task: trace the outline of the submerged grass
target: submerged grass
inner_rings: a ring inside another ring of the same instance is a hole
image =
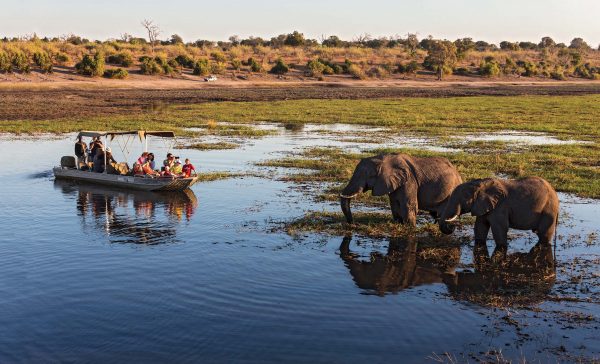
[[[196,143],[189,145],[183,145],[179,147],[185,149],[208,150],[220,150],[235,149],[240,147],[240,144],[224,142],[216,142],[214,143]]]

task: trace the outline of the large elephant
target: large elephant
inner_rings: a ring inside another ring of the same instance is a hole
[[[490,227],[497,247],[506,251],[507,245],[507,236],[509,228],[524,230],[531,230],[537,234],[541,244],[550,244],[556,229],[559,210],[559,202],[557,194],[551,185],[543,179],[538,177],[530,177],[514,180],[506,180],[493,178],[479,179],[464,183],[457,187],[451,195],[439,220],[440,229],[443,233],[450,234],[453,230],[451,224],[459,215],[470,212],[476,219],[474,228],[475,242],[480,243],[486,241]]]
[[[388,195],[394,220],[415,226],[418,209],[430,212],[436,218],[443,210],[445,203],[455,187],[462,183],[460,175],[455,167],[445,158],[438,157],[426,158],[413,157],[405,154],[390,153],[362,159],[358,164],[349,182],[340,195],[341,208],[349,224],[353,219],[349,201],[358,194],[371,190],[373,196]]]
[[[448,247],[421,247],[414,238],[407,240],[396,238],[391,238],[386,255],[376,252],[370,253],[369,259],[363,260],[350,250],[351,236],[346,236],[340,246],[340,256],[347,267],[356,285],[360,288],[370,293],[383,296],[387,293],[396,293],[410,287],[439,283],[443,283],[446,275],[454,275],[454,271],[460,260],[461,247],[455,245]]]

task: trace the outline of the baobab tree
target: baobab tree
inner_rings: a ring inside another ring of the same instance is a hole
[[[141,23],[142,26],[146,29],[151,47],[152,52],[154,52],[154,47],[158,39],[159,34],[160,35],[161,31],[158,25],[156,24],[151,20],[144,19]]]

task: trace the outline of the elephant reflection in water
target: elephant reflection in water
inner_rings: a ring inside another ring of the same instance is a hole
[[[478,303],[486,303],[485,297],[495,297],[496,302],[504,301],[511,303],[540,300],[551,290],[555,279],[555,266],[551,247],[546,244],[538,244],[527,253],[517,253],[509,254],[500,262],[491,259],[485,243],[475,244],[473,251],[474,271],[454,271],[460,262],[461,247],[457,246],[427,247],[420,246],[415,239],[391,239],[386,255],[376,252],[370,254],[370,260],[362,260],[350,250],[351,236],[346,236],[340,246],[340,256],[349,270],[354,281],[359,288],[383,297],[387,293],[396,293],[410,287],[438,283],[444,283],[453,297]]]
[[[345,236],[340,247],[340,256],[349,270],[356,285],[360,288],[381,296],[387,293],[396,293],[410,287],[444,282],[444,276],[448,275],[453,273],[460,260],[460,246],[423,248],[418,246],[417,240],[411,239],[391,238],[386,255],[377,252],[371,253],[370,260],[366,261],[358,259],[357,255],[350,250],[351,236]]]
[[[551,290],[555,282],[556,277],[555,262],[551,245],[538,242],[529,252],[508,254],[503,260],[491,259],[486,242],[477,242],[473,249],[474,271],[463,271],[447,277],[446,281],[449,291],[456,299],[471,301],[480,304],[490,305],[523,304],[530,304],[542,301]]]

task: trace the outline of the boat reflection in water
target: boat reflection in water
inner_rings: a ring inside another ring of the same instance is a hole
[[[66,181],[56,180],[55,187],[62,190],[65,195],[71,196],[76,195],[76,209],[85,230],[91,228],[104,232],[112,243],[129,243],[153,245],[177,241],[177,230],[185,223],[190,221],[198,205],[197,199],[192,190],[165,192],[150,192],[126,190],[89,184],[78,184]]]
[[[473,250],[474,270],[454,271],[460,262],[461,250],[460,246],[421,244],[415,239],[390,239],[387,253],[371,252],[368,259],[361,258],[350,250],[351,237],[345,237],[340,247],[340,255],[357,286],[362,289],[363,293],[383,296],[387,293],[397,293],[408,288],[423,285],[442,283],[446,285],[451,296],[455,299],[485,305],[525,305],[543,301],[554,285],[555,279],[555,265],[551,247],[537,244],[528,253],[512,253],[501,259],[489,257],[486,244],[476,244]]]

